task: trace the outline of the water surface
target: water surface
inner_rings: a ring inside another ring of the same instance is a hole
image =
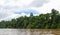
[[[0,29],[0,35],[60,35],[60,30],[58,30],[56,29],[57,30],[51,29],[53,30],[49,29],[50,30],[46,29]]]

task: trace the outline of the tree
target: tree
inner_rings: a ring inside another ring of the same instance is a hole
[[[34,16],[33,15],[33,13],[30,13],[30,17]]]
[[[29,17],[25,16],[20,16],[19,18],[13,19],[10,21],[1,21],[0,24],[0,28],[14,28],[27,29],[27,28],[32,29],[59,29],[60,27],[60,15],[58,11],[54,9],[52,9],[51,13],[41,14],[38,16],[34,16],[33,13],[32,14],[31,12]]]
[[[59,13],[57,10],[53,9],[52,8],[51,18],[51,22],[54,23],[55,23],[55,21],[57,17],[57,16]]]
[[[11,23],[12,28],[16,28],[16,24],[17,24],[15,19],[13,19],[12,18]]]

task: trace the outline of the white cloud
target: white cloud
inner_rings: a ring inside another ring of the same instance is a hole
[[[29,13],[28,15],[24,13],[20,14],[16,14],[15,12],[21,12],[23,10],[27,9],[31,9],[39,11],[41,13],[50,13],[51,12],[51,8],[52,10],[53,8],[59,11],[60,11],[60,0],[0,0],[0,20],[7,20],[8,19],[9,20],[13,18],[17,18],[17,17],[26,15],[29,16]],[[36,14],[35,13],[35,15],[36,15]]]
[[[9,21],[7,20],[15,19],[21,16],[22,15],[16,14],[12,14],[14,15],[10,15],[4,18],[1,18],[0,21],[4,20]]]
[[[40,11],[40,13],[50,13],[53,8],[59,11],[60,11],[60,0],[49,0],[51,1],[38,8],[36,7],[31,8],[34,9],[38,11]]]
[[[21,16],[21,13],[20,15],[18,14],[13,13],[15,12],[20,12],[22,10],[27,9],[24,7],[28,5],[33,1],[31,0],[0,0],[0,20],[9,20],[13,18],[15,18]]]
[[[48,0],[35,0],[28,6],[35,7],[40,7],[44,4],[50,1]]]
[[[32,0],[0,0],[0,5],[2,5],[7,6],[5,5],[10,6],[18,6],[29,5],[27,4],[31,3]]]

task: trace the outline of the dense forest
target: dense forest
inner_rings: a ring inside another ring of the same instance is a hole
[[[31,12],[29,17],[25,16],[22,16],[18,18],[14,19],[13,19],[10,21],[1,21],[0,24],[0,28],[13,28],[26,29],[60,29],[60,16],[59,11],[58,11],[54,9],[53,10],[52,8],[51,13],[41,14],[38,16],[34,16],[33,13],[32,14]]]

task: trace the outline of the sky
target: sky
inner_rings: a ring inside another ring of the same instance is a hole
[[[55,9],[59,11],[60,11],[60,0],[0,0],[0,21],[3,20],[9,20],[17,18],[21,16],[25,16],[23,15],[30,16],[28,15],[32,12],[35,16],[36,15],[43,13],[44,14],[52,12],[51,11],[51,9]]]

